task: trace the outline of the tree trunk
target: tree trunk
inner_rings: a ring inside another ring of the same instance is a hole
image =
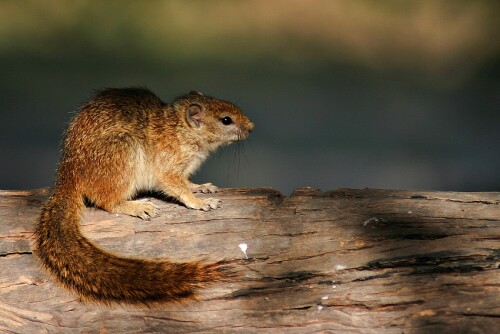
[[[0,331],[19,333],[74,332],[132,333],[148,332],[308,333],[317,332],[362,333],[492,333],[500,329],[500,193],[467,193],[346,189],[324,192],[309,188],[295,191],[291,197],[286,197],[273,189],[225,189],[214,196],[223,199],[222,208],[209,212],[190,210],[176,204],[152,199],[162,210],[161,217],[146,221],[127,216],[112,214],[93,208],[84,209],[82,231],[92,240],[115,253],[138,257],[167,257],[175,261],[206,260],[230,260],[238,274],[233,281],[216,285],[202,292],[198,301],[156,307],[148,309],[128,306],[107,306],[81,303],[74,295],[55,284],[53,278],[40,269],[32,253],[33,238],[32,232],[41,204],[47,197],[47,189],[32,191],[0,191]]]

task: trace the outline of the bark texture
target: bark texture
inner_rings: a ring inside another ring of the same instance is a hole
[[[32,230],[42,202],[47,198],[48,190],[22,191],[0,191],[0,333],[43,333],[47,332],[158,333],[226,332],[231,333],[299,333],[322,332],[357,333],[494,333],[500,326],[500,193],[468,193],[343,189],[325,192],[309,188],[296,190],[289,198],[269,188],[254,189],[226,189],[214,196],[223,199],[222,208],[209,212],[199,212],[153,198],[162,211],[161,217],[146,221],[126,216],[110,214],[94,208],[87,208],[82,219],[82,229],[91,240],[116,253],[138,257],[164,257],[179,261],[205,259],[209,261],[230,260],[237,273],[233,281],[217,285],[203,292],[199,301],[151,308],[83,304],[70,293],[58,286],[50,276],[40,269],[32,253]]]

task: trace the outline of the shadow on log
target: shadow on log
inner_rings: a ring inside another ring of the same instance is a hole
[[[190,210],[175,204],[152,199],[162,210],[162,216],[149,222],[127,216],[111,214],[92,208],[86,208],[82,223],[83,233],[102,246],[121,255],[145,257],[167,257],[177,261],[230,259],[240,274],[233,282],[217,285],[202,292],[199,301],[147,309],[127,306],[108,307],[80,302],[70,293],[56,285],[51,277],[39,268],[32,254],[32,230],[42,202],[47,198],[48,190],[24,191],[0,191],[0,332],[27,333],[54,332],[101,332],[105,333],[156,332],[187,333],[195,332],[266,333],[354,332],[367,333],[491,333],[500,326],[500,193],[466,193],[344,189],[326,192],[308,188],[296,190],[289,198],[270,188],[255,189],[225,189],[216,196],[224,200],[221,209],[209,212]],[[246,254],[242,251],[241,244],[247,244]]]

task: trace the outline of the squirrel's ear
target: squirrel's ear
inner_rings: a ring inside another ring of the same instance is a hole
[[[188,123],[189,124],[193,127],[200,127],[204,111],[203,107],[199,104],[194,103],[190,105],[186,111],[186,119]]]
[[[189,95],[202,96],[204,95],[200,92],[195,90],[191,90],[188,94]]]

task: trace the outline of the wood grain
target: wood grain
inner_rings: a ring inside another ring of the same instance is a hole
[[[80,332],[126,333],[140,332],[151,333],[218,333],[309,333],[313,332],[366,333],[493,333],[500,325],[500,193],[468,193],[343,189],[325,192],[309,188],[299,189],[288,198],[272,189],[225,189],[216,196],[224,200],[221,209],[210,212],[200,212],[152,198],[162,211],[162,216],[148,222],[127,216],[110,214],[94,208],[86,208],[81,226],[88,237],[107,249],[123,255],[143,257],[166,257],[180,262],[203,258],[209,260],[230,260],[238,274],[234,280],[203,291],[199,301],[147,309],[127,306],[108,307],[80,302],[72,295],[55,284],[51,277],[39,268],[32,254],[32,230],[42,202],[46,199],[49,190],[19,191],[0,191],[0,332],[13,333]],[[247,244],[246,255],[239,244]]]

